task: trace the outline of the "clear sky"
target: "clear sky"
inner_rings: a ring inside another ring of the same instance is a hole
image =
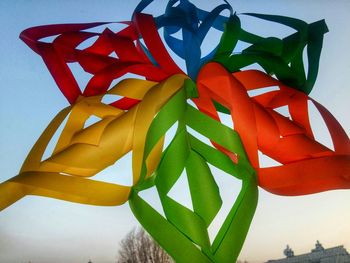
[[[59,110],[67,106],[66,100],[60,93],[40,57],[29,49],[18,37],[21,31],[31,26],[58,23],[128,20],[138,1],[106,0],[47,1],[43,0],[1,0],[0,5],[0,86],[1,90],[0,105],[0,163],[1,167],[0,182],[7,180],[17,174],[24,159],[40,134]],[[127,205],[119,207],[97,207],[70,203],[63,201],[40,197],[31,196],[23,199],[0,213],[0,262],[13,263],[26,262],[30,260],[34,263],[85,263],[91,258],[94,262],[106,263],[115,262],[118,248],[118,243],[125,234],[138,224]],[[350,190],[340,190],[299,197],[285,197],[273,195],[261,190],[257,211],[240,257],[251,262],[260,262],[270,259],[283,257],[282,251],[288,243],[294,250],[295,254],[305,253],[312,249],[315,241],[319,240],[326,247],[345,245],[350,252]],[[310,1],[296,0],[249,0],[229,0],[233,7],[238,13],[251,12],[287,15],[311,22],[325,18],[330,31],[326,34],[319,75],[315,87],[310,96],[328,108],[348,132],[350,131],[349,102],[350,96],[348,85],[350,73],[350,15],[350,2],[346,0],[331,1],[327,0]],[[269,23],[259,24],[256,20],[242,17],[243,25],[249,30],[267,35],[281,36],[291,32],[280,26],[276,26]],[[312,113],[315,120],[316,134],[324,144],[329,144],[329,138],[322,124],[318,124],[319,117]],[[238,191],[237,184],[222,180],[218,183],[227,187],[221,191],[225,201],[232,194]],[[222,1],[192,1],[205,10],[210,10]],[[148,11],[157,15],[162,13],[165,1],[158,0]],[[131,174],[126,166],[121,166],[117,172],[127,175]],[[207,46],[218,41],[214,32],[207,42]],[[173,194],[186,202],[181,190]],[[153,203],[152,193],[148,193],[147,197]]]

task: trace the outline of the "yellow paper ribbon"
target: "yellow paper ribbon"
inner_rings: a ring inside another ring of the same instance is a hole
[[[19,174],[0,185],[0,211],[26,195],[37,195],[55,198],[73,202],[95,205],[109,206],[122,204],[128,200],[131,187],[82,178],[94,176],[100,171],[113,164],[127,153],[133,150],[133,185],[139,183],[143,159],[146,138],[149,127],[160,108],[178,91],[183,87],[184,80],[189,77],[183,75],[175,75],[160,83],[135,79],[125,79],[108,91],[108,94],[123,96],[142,101],[129,110],[125,111],[105,104],[101,102],[103,96],[85,97],[80,97],[74,105],[63,110],[55,117],[45,130],[31,150],[23,165]],[[148,177],[156,168],[160,160],[163,146],[163,140],[161,138],[146,160],[147,172]],[[67,117],[68,119],[51,156],[45,160],[42,160],[44,152],[55,133]],[[85,123],[92,114],[102,119],[91,126],[84,128]]]

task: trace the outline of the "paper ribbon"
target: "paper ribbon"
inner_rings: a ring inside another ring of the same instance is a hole
[[[131,187],[90,180],[81,177],[91,177],[110,165],[133,149],[133,184],[137,184],[140,178],[140,171],[145,137],[154,116],[160,108],[176,91],[180,89],[186,76],[182,75],[175,75],[160,84],[143,80],[131,79],[125,80],[109,90],[107,94],[116,94],[143,101],[125,112],[122,110],[100,102],[102,96],[95,96],[87,98],[81,98],[74,106],[66,108],[57,115],[45,130],[32,149],[24,163],[19,175],[1,184],[0,189],[2,193],[0,200],[0,209],[3,209],[17,200],[28,194],[41,195],[76,202],[97,205],[119,205],[127,201]],[[55,148],[51,156],[44,161],[42,157],[48,144],[59,127],[69,113],[68,119]],[[156,145],[148,159],[151,173],[156,167],[160,157],[161,145]],[[85,121],[92,115],[100,117],[100,121],[84,129]],[[155,99],[159,104],[153,104]]]
[[[142,183],[133,188],[129,202],[133,212],[138,220],[160,245],[165,248],[176,262],[234,262],[238,256],[246,235],[257,204],[257,190],[255,173],[248,161],[239,137],[236,132],[205,115],[186,103],[186,97],[185,90],[181,90],[160,110],[151,125],[146,139],[144,161],[154,146],[177,121],[178,127],[174,138],[164,152],[158,167],[154,174]],[[207,229],[218,212],[221,206],[221,199],[218,187],[207,164],[208,163],[242,181],[242,188],[232,208],[212,244],[210,244]],[[186,171],[194,212],[183,206],[167,195],[184,170]],[[140,197],[139,192],[153,186],[156,186],[166,218],[162,217],[159,213]],[[238,162],[234,162],[226,155],[199,140],[188,132],[187,126],[220,145],[238,157]],[[142,174],[147,174],[146,167]]]
[[[117,79],[128,73],[132,73],[140,76],[152,81],[161,81],[175,74],[179,74],[183,73],[172,60],[165,48],[159,36],[152,16],[144,14],[136,14],[133,22],[123,22],[126,26],[126,28],[116,33],[107,28],[101,33],[97,33],[82,31],[98,26],[109,24],[106,22],[83,24],[72,24],[40,26],[27,29],[21,33],[20,37],[31,49],[39,54],[43,59],[58,86],[68,101],[72,104],[81,96],[91,96],[103,94],[107,91],[114,79]],[[79,87],[72,73],[67,64],[77,62],[86,72],[92,74],[93,76],[85,87]],[[89,47],[82,50],[78,48],[79,44],[97,35],[98,39]],[[136,101],[125,98],[118,102],[117,106],[123,108],[134,105]],[[60,34],[54,39],[52,43],[47,43],[40,39]],[[145,53],[140,41],[139,36],[143,39],[149,52]],[[152,53],[152,59],[146,55]],[[114,51],[117,57],[111,55]]]
[[[275,74],[278,79],[290,86],[309,94],[313,87],[318,73],[319,61],[323,40],[323,36],[328,30],[324,20],[319,21],[309,24],[301,20],[290,17],[249,13],[241,14],[287,26],[295,30],[296,32],[282,39],[275,37],[264,37],[248,32],[241,27],[241,23],[239,18],[227,1],[210,12],[199,9],[187,0],[173,0],[168,2],[164,15],[154,18],[158,29],[164,27],[164,38],[170,49],[186,62],[187,73],[192,79],[196,79],[198,72],[204,64],[212,60],[219,62],[224,65],[231,72],[238,71],[242,68],[257,63],[269,74]],[[210,51],[208,55],[202,57],[201,44],[211,28],[224,32],[220,41],[214,49]],[[134,13],[140,12],[154,0],[141,0]],[[234,50],[238,41],[245,42],[249,46],[242,50]],[[303,52],[306,47],[308,70],[306,74],[303,58]],[[226,17],[219,14],[226,10],[232,15]],[[173,35],[181,31],[182,40]]]
[[[177,262],[230,262],[238,257],[257,204],[257,185],[255,173],[248,161],[244,149],[236,132],[205,115],[186,103],[187,97],[191,95],[194,84],[186,81],[186,75],[175,75],[159,84],[143,80],[129,79],[123,81],[110,90],[107,94],[116,94],[130,97],[142,101],[126,112],[100,102],[102,96],[80,98],[77,103],[58,114],[41,136],[25,161],[19,175],[1,184],[0,191],[4,194],[0,201],[1,210],[27,194],[46,196],[74,202],[97,205],[120,205],[129,199],[132,210],[140,222]],[[241,191],[212,245],[210,244],[207,229],[217,214],[222,203],[218,187],[207,163],[213,165],[243,182]],[[112,164],[131,150],[133,151],[133,187],[123,186],[81,178],[95,175],[99,171]],[[189,210],[167,195],[185,168],[186,169],[194,211]],[[156,186],[167,218],[163,217],[137,194],[151,186]],[[41,161],[44,152],[53,135],[70,111],[70,114],[52,156],[45,160]],[[213,140],[235,156],[234,160],[188,133],[186,126]],[[162,154],[163,139],[165,134],[176,121],[178,128],[173,140]],[[84,122],[92,115],[99,116],[102,120],[84,129]],[[183,250],[189,254],[177,253]]]
[[[198,86],[199,98],[194,100],[199,109],[219,121],[220,120],[213,101],[217,102],[225,107],[231,114],[235,129],[240,135],[250,161],[258,174],[259,185],[270,192],[282,195],[301,195],[336,189],[350,189],[350,142],[346,133],[337,121],[324,107],[301,92],[287,86],[268,75],[256,70],[248,70],[231,74],[218,63],[209,63],[200,70],[197,82]],[[319,143],[315,140],[310,124],[308,114],[308,101],[313,102],[328,127],[334,146],[334,151]],[[258,149],[264,154],[281,163],[281,166],[266,168],[260,168],[258,157]],[[248,91],[272,86],[276,86],[280,89],[271,91],[249,98]],[[291,116],[291,120],[273,110],[283,106],[288,106]]]
[[[41,56],[61,91],[71,105],[59,113],[48,126],[35,144],[24,163],[18,175],[0,184],[0,211],[26,195],[38,195],[92,205],[119,205],[128,201],[135,216],[144,227],[176,262],[207,262],[224,263],[235,262],[244,243],[257,203],[257,184],[273,193],[284,195],[303,195],[327,190],[350,188],[349,139],[339,123],[324,107],[307,96],[316,81],[323,36],[328,30],[324,20],[309,24],[295,18],[256,14],[240,14],[281,24],[297,30],[286,38],[262,37],[244,30],[239,18],[227,1],[209,12],[199,9],[187,0],[169,0],[164,15],[155,18],[141,12],[154,0],[142,0],[133,12],[132,21],[120,22],[126,26],[117,33],[107,28],[101,33],[89,32],[92,28],[109,24],[109,22],[39,26],[22,31],[20,37],[30,48]],[[211,165],[243,182],[239,195],[211,244],[207,230],[220,210],[222,203],[220,192],[210,169]],[[113,164],[131,150],[133,181],[131,187],[88,179]],[[334,151],[315,141],[307,113],[308,101],[312,101],[324,119],[332,138]],[[168,195],[183,172],[188,180],[193,210],[187,208]],[[201,46],[211,27],[223,32],[221,39],[213,50],[203,57]],[[151,187],[156,187],[164,211],[165,217],[144,200],[139,194]],[[79,85],[68,65],[75,62],[92,76],[85,88]],[[187,70],[186,74],[178,67],[169,54],[158,33],[162,27],[167,47],[185,61]],[[50,141],[66,118],[66,123],[51,156],[43,160],[43,155]],[[281,163],[278,167],[260,168],[258,150]],[[235,126],[230,128],[220,123],[217,110],[231,115]],[[276,85],[278,90],[251,97],[246,92]],[[168,146],[164,148],[164,137],[177,122],[177,130]],[[274,109],[288,105],[291,119],[278,114]],[[87,48],[79,49],[80,44],[97,35],[97,40]],[[190,133],[190,129],[209,139],[212,145],[208,145]],[[243,69],[257,62],[265,72]],[[100,117],[99,121],[85,128],[86,122],[92,116]],[[241,51],[236,51],[238,40],[250,45]],[[302,54],[307,47],[308,70],[306,73]],[[109,105],[103,102],[104,96],[117,96]],[[127,73],[138,75],[141,79],[124,79]],[[56,36],[51,43],[45,42],[45,38]],[[229,17],[220,15],[225,10],[231,12]],[[173,36],[181,30],[182,39]],[[198,109],[188,104],[193,99]]]

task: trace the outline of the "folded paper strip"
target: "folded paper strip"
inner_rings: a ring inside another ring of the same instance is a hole
[[[259,185],[270,192],[282,195],[299,195],[315,193],[328,190],[350,188],[350,141],[342,127],[330,113],[321,105],[303,93],[284,84],[260,71],[252,70],[230,73],[222,66],[216,63],[209,63],[201,70],[197,82],[199,97],[194,100],[199,109],[215,119],[220,121],[213,100],[230,110],[235,129],[240,135],[252,165],[257,170]],[[329,130],[334,146],[333,151],[315,140],[310,124],[308,114],[308,101],[313,102],[324,120]],[[282,164],[280,166],[265,168],[260,168],[258,150]],[[274,86],[280,89],[264,93],[250,98],[247,91],[264,88]],[[291,118],[286,117],[276,112],[274,109],[288,105]]]
[[[61,91],[71,105],[60,112],[47,127],[30,152],[18,175],[0,184],[0,211],[27,195],[38,195],[86,204],[110,206],[128,202],[136,218],[176,262],[209,262],[224,263],[235,262],[244,243],[258,200],[258,185],[272,193],[283,195],[301,195],[336,189],[350,189],[350,146],[349,139],[339,123],[323,106],[308,97],[316,79],[323,36],[328,30],[323,20],[310,24],[297,19],[271,15],[243,14],[260,19],[283,24],[297,30],[293,34],[282,39],[271,37],[265,38],[245,31],[241,26],[240,20],[227,2],[208,12],[199,9],[187,0],[168,2],[165,14],[155,18],[142,12],[153,0],[142,0],[135,10],[132,21],[122,22],[125,28],[115,33],[107,27],[100,33],[92,32],[92,28],[106,26],[110,23],[69,24],[32,27],[22,32],[20,37],[30,48],[41,56]],[[211,166],[243,182],[240,192],[214,239],[210,242],[208,231],[222,205],[222,199]],[[132,151],[132,185],[126,186],[89,179],[120,159]],[[314,103],[328,127],[334,146],[334,151],[314,140],[308,114],[308,101]],[[184,172],[187,178],[193,209],[189,209],[170,197],[169,193]],[[202,56],[201,46],[211,27],[223,32],[221,39],[208,55]],[[92,76],[86,87],[80,87],[69,67],[68,63],[77,63]],[[141,192],[155,186],[160,199],[164,215],[142,198]],[[186,73],[175,64],[158,33],[159,28],[163,28],[165,42],[169,49],[186,62]],[[258,156],[259,151],[281,163],[278,167],[261,168]],[[62,125],[62,130],[51,156],[45,159],[43,155],[56,132]],[[220,123],[218,110],[231,115],[235,127],[230,128]],[[273,86],[279,89],[250,97],[248,91]],[[286,118],[273,109],[287,105],[292,118]],[[240,40],[250,45],[240,52],[233,52]],[[242,68],[255,63],[259,64],[265,72]],[[98,38],[88,47],[80,50],[79,45],[94,37]],[[302,54],[307,46],[308,71],[306,74]],[[86,122],[93,115],[101,119],[86,128]],[[111,104],[103,103],[104,96],[117,96]],[[194,131],[210,140],[211,146],[190,131]],[[172,139],[167,146],[164,142],[164,137],[170,133]],[[225,9],[230,12],[229,18],[221,15]],[[126,78],[129,72],[141,78]],[[45,42],[45,38],[55,36],[51,43]],[[182,39],[173,36],[181,30]],[[170,132],[173,126],[177,127],[175,134]],[[197,108],[190,104],[191,99]]]

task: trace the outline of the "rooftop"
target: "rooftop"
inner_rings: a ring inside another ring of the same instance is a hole
[[[325,248],[317,241],[314,249],[312,249],[310,253],[303,254],[299,255],[295,255],[292,249],[287,245],[287,247],[284,251],[286,258],[279,259],[275,260],[270,260],[266,262],[271,263],[350,263],[350,255],[347,251],[343,246],[338,246],[330,248]]]

